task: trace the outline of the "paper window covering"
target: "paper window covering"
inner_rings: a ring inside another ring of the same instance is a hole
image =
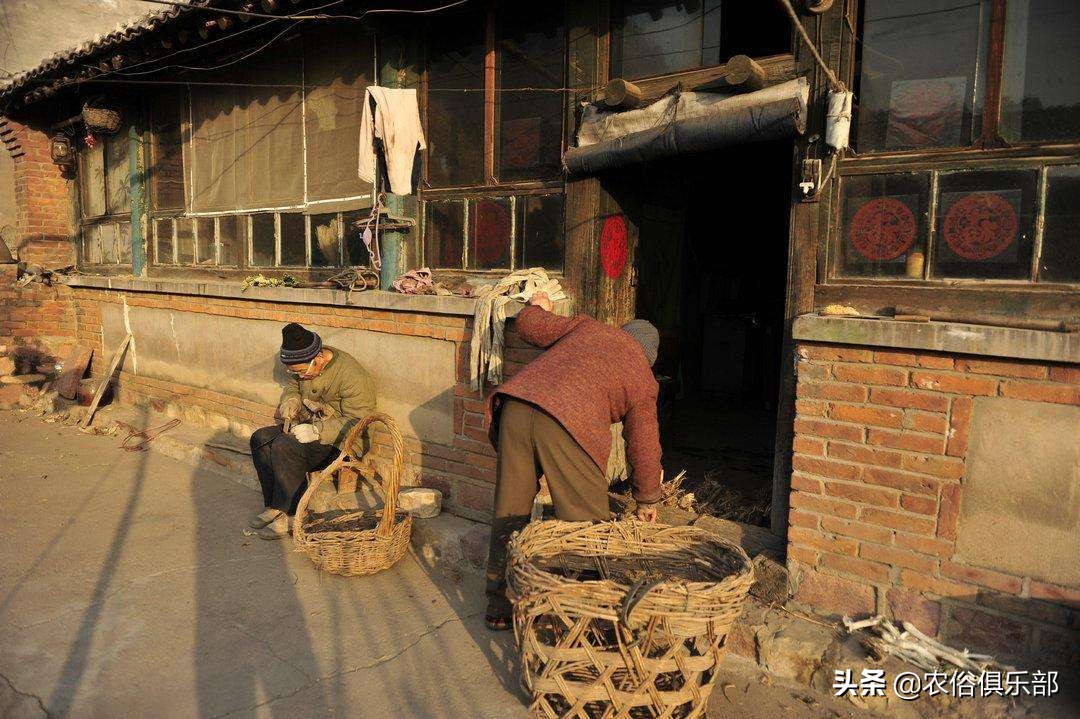
[[[106,205],[107,214],[125,214],[130,213],[130,169],[129,152],[130,144],[128,127],[121,127],[117,132],[108,136],[105,141]]]
[[[82,208],[82,216],[87,217],[95,217],[104,215],[106,210],[105,197],[105,178],[104,143],[98,142],[91,148],[86,148],[79,152],[79,185]]]

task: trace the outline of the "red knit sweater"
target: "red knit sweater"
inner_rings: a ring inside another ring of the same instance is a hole
[[[494,445],[497,439],[497,414],[502,395],[514,397],[538,406],[559,421],[602,470],[606,469],[611,447],[610,424],[623,421],[628,461],[632,468],[635,498],[642,503],[657,501],[660,495],[661,453],[657,415],[658,386],[641,346],[627,333],[585,316],[565,318],[531,305],[521,311],[516,320],[516,330],[523,340],[546,351],[498,388],[487,402],[489,435]]]

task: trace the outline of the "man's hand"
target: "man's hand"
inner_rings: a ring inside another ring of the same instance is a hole
[[[635,512],[635,517],[642,522],[651,523],[655,523],[658,518],[658,512],[655,505],[638,505]]]
[[[546,293],[537,291],[532,296],[527,304],[537,306],[549,312],[553,311],[554,303]]]
[[[295,425],[291,428],[290,432],[299,442],[304,444],[314,442],[319,439],[319,432],[315,425],[308,423]]]
[[[301,399],[297,397],[290,397],[282,401],[278,409],[278,414],[281,419],[287,422],[295,421],[299,416],[303,407]]]

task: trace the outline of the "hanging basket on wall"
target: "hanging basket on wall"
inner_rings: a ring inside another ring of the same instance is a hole
[[[88,131],[108,134],[116,132],[120,128],[121,118],[119,111],[99,106],[95,107],[85,103],[82,110],[82,117],[85,125]]]

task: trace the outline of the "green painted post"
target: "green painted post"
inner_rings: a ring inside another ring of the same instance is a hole
[[[131,235],[133,276],[146,276],[147,254],[144,241],[143,222],[146,206],[142,167],[142,156],[143,152],[141,139],[134,125],[129,128],[129,170],[131,213]]]

